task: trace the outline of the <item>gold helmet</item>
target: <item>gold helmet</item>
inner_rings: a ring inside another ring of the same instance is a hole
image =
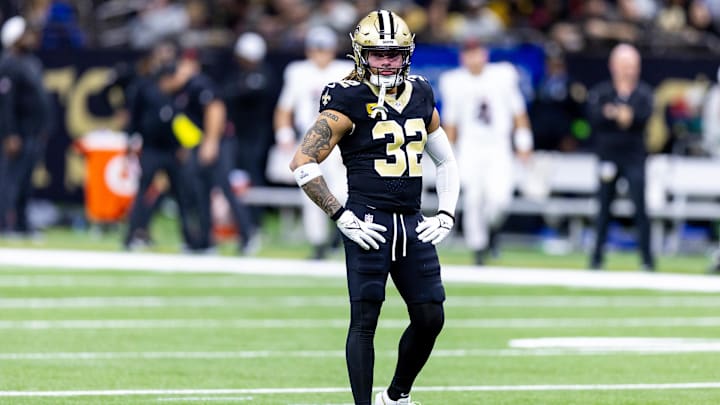
[[[382,9],[371,12],[360,20],[351,36],[356,73],[358,77],[369,80],[372,84],[377,86],[394,87],[400,85],[408,75],[410,63],[410,58],[414,50],[414,37],[405,21],[392,11]],[[395,50],[400,51],[403,57],[402,67],[393,75],[377,75],[370,73],[367,53],[371,50],[386,51]]]

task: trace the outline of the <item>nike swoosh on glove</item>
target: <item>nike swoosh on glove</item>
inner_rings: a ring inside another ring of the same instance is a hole
[[[430,242],[434,245],[436,245],[446,238],[450,232],[454,224],[454,219],[450,216],[442,212],[432,217],[424,217],[423,221],[419,223],[415,230],[418,234],[418,239],[424,242]]]
[[[367,251],[371,248],[378,250],[379,246],[378,242],[385,243],[385,238],[378,232],[384,232],[388,229],[382,225],[364,221],[360,221],[353,212],[349,210],[345,210],[342,214],[336,221],[337,226],[342,233]]]

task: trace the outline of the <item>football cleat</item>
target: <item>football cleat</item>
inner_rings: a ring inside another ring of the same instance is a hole
[[[375,405],[420,405],[419,403],[411,401],[409,394],[407,394],[407,397],[401,398],[397,400],[391,400],[387,394],[387,390],[381,391],[383,392],[378,392],[375,398]]]

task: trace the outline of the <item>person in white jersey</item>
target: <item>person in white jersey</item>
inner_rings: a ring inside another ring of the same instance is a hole
[[[329,82],[340,81],[355,67],[351,60],[346,61],[336,60],[337,36],[332,29],[322,26],[317,26],[308,31],[305,42],[306,60],[291,62],[284,71],[284,82],[274,116],[275,137],[276,145],[281,148],[294,151],[297,147],[300,137],[313,125],[318,113],[318,101],[324,88]],[[321,259],[325,257],[331,240],[331,229],[335,232],[335,227],[330,228],[330,223],[326,214],[313,202],[303,194],[302,218],[306,236],[313,247],[312,259]],[[321,165],[329,189],[344,203],[347,198],[347,189],[346,170],[339,151],[336,147]]]
[[[462,44],[460,54],[460,67],[443,73],[440,77],[439,86],[442,103],[442,123],[450,140],[454,143],[461,177],[463,209],[463,231],[466,243],[473,251],[475,263],[479,265],[484,263],[489,247],[503,221],[514,192],[513,154],[516,153],[521,161],[529,162],[533,147],[533,138],[523,96],[519,90],[518,74],[514,66],[508,63],[488,63],[488,49],[481,42],[470,38]]]

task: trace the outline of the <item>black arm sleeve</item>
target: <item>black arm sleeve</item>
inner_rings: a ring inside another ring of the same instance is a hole
[[[10,135],[18,135],[18,126],[14,109],[16,95],[14,78],[9,74],[5,74],[0,77],[0,140]]]

